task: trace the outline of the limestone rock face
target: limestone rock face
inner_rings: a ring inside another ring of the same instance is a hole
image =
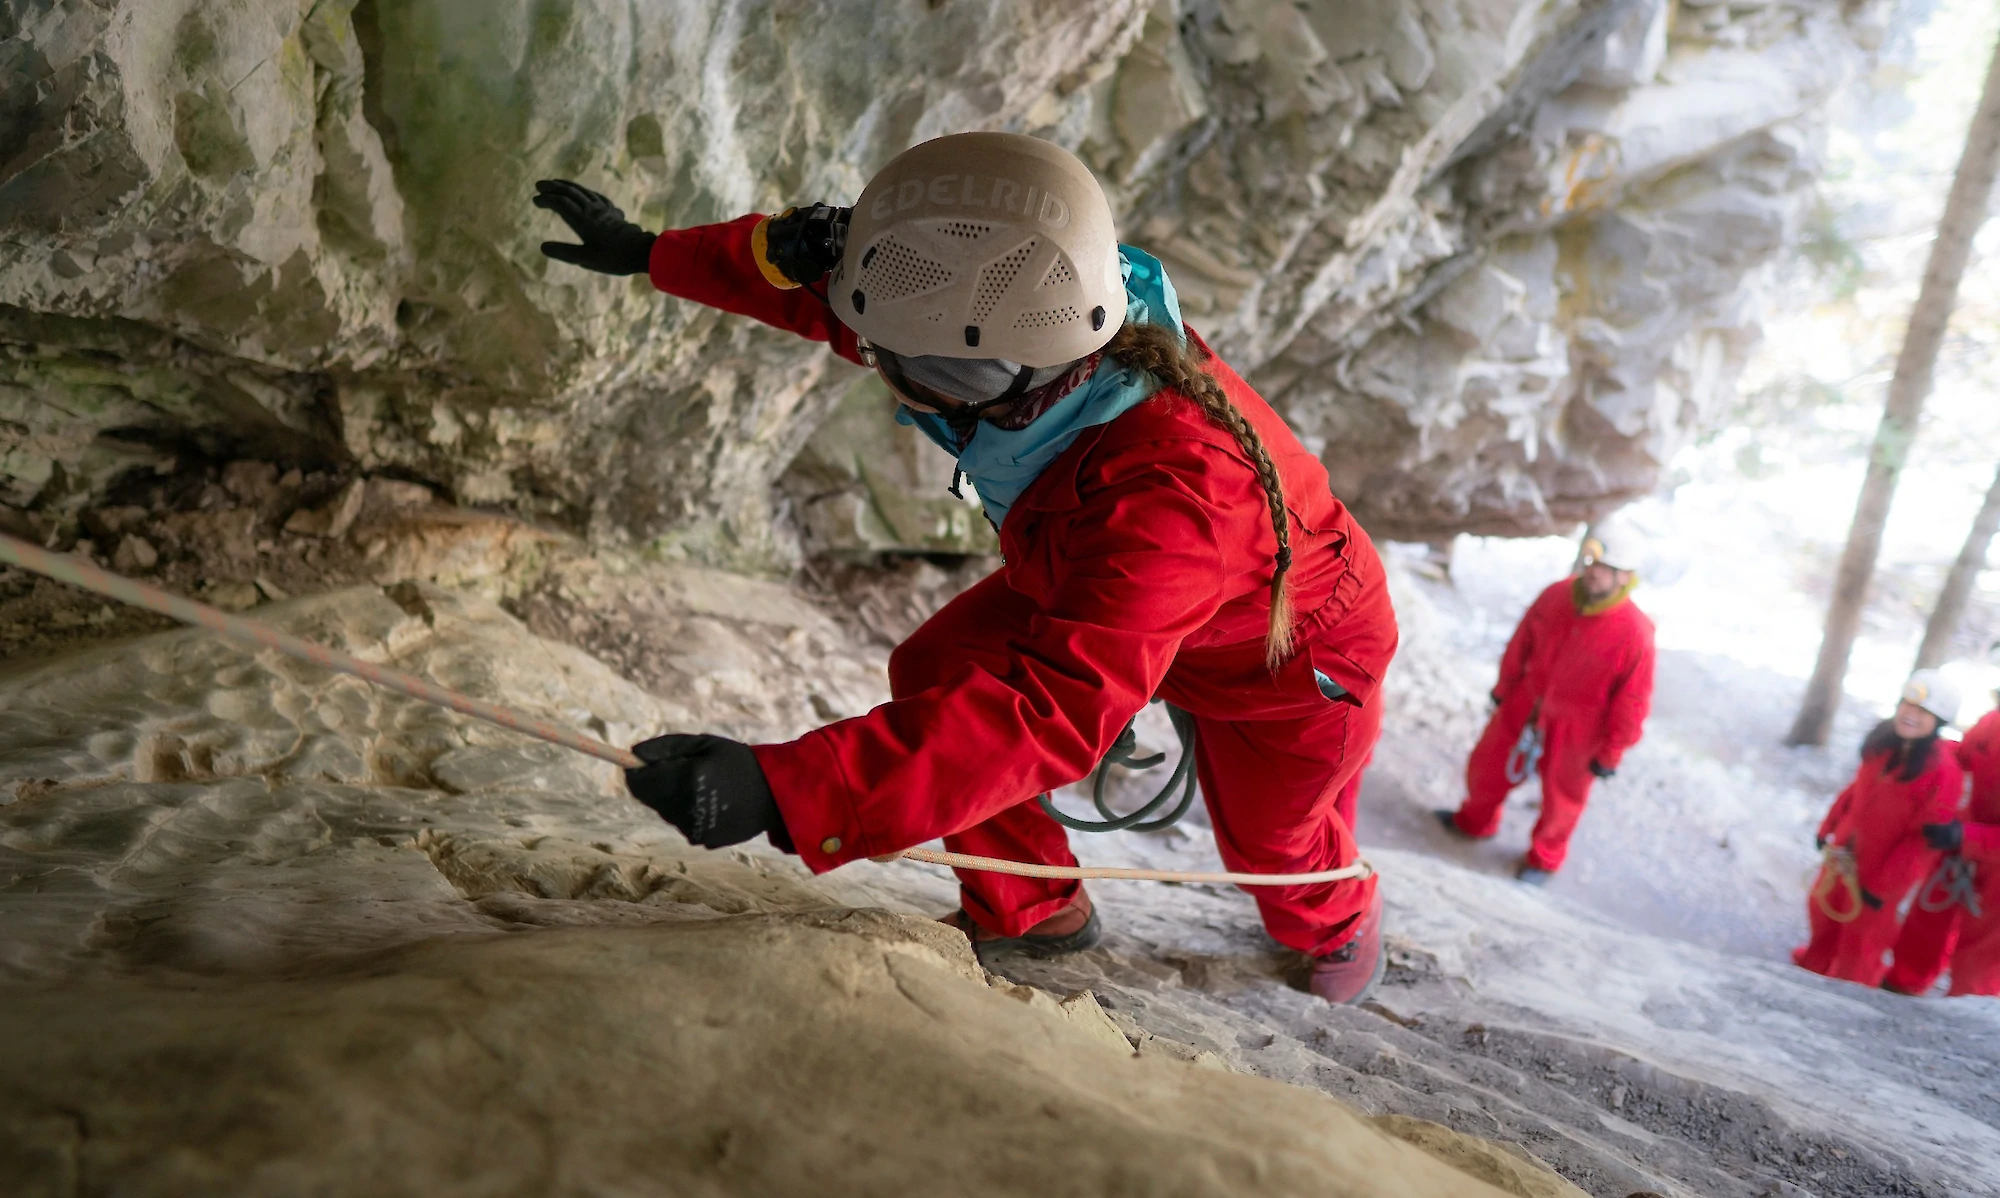
[[[1114,57],[1133,23],[1136,1],[959,3],[885,20],[872,3],[646,5],[275,0],[140,0],[80,7],[0,1],[0,415],[0,503],[58,505],[183,443],[250,454],[399,467],[446,485],[461,502],[509,502],[605,533],[674,534],[714,560],[770,561],[770,484],[854,373],[817,348],[721,314],[662,299],[641,280],[608,278],[546,261],[536,246],[568,231],[528,203],[536,178],[574,177],[613,196],[652,229],[721,220],[815,195],[852,197],[874,166],[915,140],[974,125],[1021,123],[1030,107],[1100,57]]]
[[[1377,531],[1406,536],[1547,530],[1650,489],[1666,454],[1716,408],[1755,333],[1753,277],[1784,240],[1793,203],[1812,174],[1813,110],[1858,58],[1854,7],[1829,0],[1720,5],[1641,0],[1098,0],[880,5],[859,0],[659,6],[351,0],[123,0],[87,6],[0,3],[0,503],[59,512],[186,449],[400,472],[433,481],[462,502],[503,503],[609,538],[637,537],[720,563],[773,565],[793,551],[777,509],[795,509],[813,547],[949,548],[964,539],[926,480],[827,476],[854,440],[842,429],[778,492],[771,486],[857,376],[818,347],[540,256],[559,223],[526,203],[535,178],[574,177],[611,195],[648,228],[690,225],[814,198],[850,201],[873,168],[916,139],[973,127],[1028,130],[1078,148],[1110,186],[1126,238],[1161,254],[1180,286],[1189,317],[1324,452],[1338,487]]]
[[[612,767],[281,660],[239,652],[185,630],[107,646],[0,679],[0,1014],[30,1034],[0,1037],[0,1169],[10,1195],[129,1194],[1112,1193],[1453,1196],[1579,1194],[1542,1168],[1496,1167],[1497,1152],[1443,1127],[1376,1125],[1321,1093],[1216,1067],[1215,1055],[1135,1045],[1086,992],[1065,999],[986,976],[962,936],[925,917],[837,905],[796,864],[766,849],[701,853],[623,793]],[[353,590],[264,609],[280,627],[623,742],[664,725],[671,710],[580,652],[536,637],[486,603],[425,587]]]

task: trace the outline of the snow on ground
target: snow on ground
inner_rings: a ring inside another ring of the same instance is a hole
[[[1844,538],[1861,467],[1851,461],[1806,465],[1769,477],[1747,477],[1735,467],[1737,446],[1724,442],[1686,453],[1679,466],[1690,479],[1671,500],[1679,573],[1668,585],[1642,585],[1634,599],[1656,621],[1659,651],[1654,710],[1642,742],[1612,779],[1597,785],[1567,866],[1550,888],[1634,927],[1728,951],[1777,960],[1804,935],[1804,891],[1816,861],[1812,830],[1853,771],[1859,739],[1890,709],[1912,664],[1929,597],[1979,501],[1985,465],[1937,463],[1906,478],[1885,537],[1884,568],[1855,649],[1844,701],[1827,748],[1784,746],[1818,651],[1829,579]],[[1573,540],[1458,539],[1446,578],[1429,567],[1423,547],[1391,545],[1405,643],[1390,677],[1392,702],[1378,759],[1363,790],[1362,840],[1433,853],[1486,872],[1510,873],[1526,846],[1539,802],[1533,786],[1517,790],[1495,841],[1469,845],[1446,836],[1427,812],[1463,798],[1463,761],[1486,718],[1485,698],[1509,635],[1536,593],[1566,573],[1576,552]],[[1958,661],[1946,666],[1965,688],[1964,723],[1990,708],[1994,671],[1983,663]],[[2000,574],[1989,572],[1966,622],[1976,630],[2000,620]]]

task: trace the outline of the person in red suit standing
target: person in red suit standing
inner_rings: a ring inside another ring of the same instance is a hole
[[[1921,888],[1893,949],[1891,967],[1882,984],[1885,989],[1912,995],[1928,993],[1949,964],[1951,975],[1950,994],[2000,996],[2000,709],[1983,716],[1956,746],[1956,759],[1971,781],[1963,818],[1924,825],[1921,831],[1930,847],[1945,854]]]
[[[1626,752],[1639,741],[1650,708],[1655,662],[1654,625],[1631,599],[1644,542],[1638,530],[1614,516],[1585,539],[1577,573],[1547,588],[1530,607],[1508,644],[1492,694],[1495,710],[1466,764],[1467,798],[1457,810],[1442,809],[1433,813],[1450,832],[1474,839],[1496,835],[1507,794],[1539,768],[1543,802],[1528,851],[1517,869],[1517,878],[1533,884],[1544,884],[1564,863],[1570,838],[1586,806],[1594,781],[1612,777]]]
[[[1146,703],[1159,697],[1192,718],[1196,771],[1224,863],[1238,872],[1301,873],[1350,866],[1359,853],[1338,805],[1379,734],[1379,687],[1398,640],[1383,569],[1370,540],[1331,491],[1325,469],[1256,393],[1185,326],[1164,267],[1144,251],[1117,243],[1105,193],[1083,164],[1061,147],[1019,134],[973,133],[934,139],[903,153],[877,173],[850,210],[821,204],[653,235],[633,225],[604,197],[562,180],[541,182],[536,203],[566,220],[584,244],[547,243],[549,256],[616,275],[646,273],[661,291],[797,333],[876,371],[899,402],[896,415],[952,455],[999,533],[1003,567],[943,607],[890,657],[891,702],[784,743],[751,746],[714,736],[667,735],[638,745],[628,788],[696,843],[715,848],[764,835],[817,872],[942,838],[953,850],[1044,864],[1074,865],[1063,829],[1036,797],[1088,775]],[[1311,957],[1311,991],[1332,1002],[1359,1002],[1383,972],[1378,880],[1369,876],[1252,891],[1271,937]],[[1089,948],[1101,924],[1080,883],[961,870],[961,910],[946,916],[984,954],[1005,947],[1046,955]]]
[[[1893,716],[1877,725],[1863,741],[1861,762],[1853,780],[1838,796],[1815,835],[1825,859],[1808,901],[1810,941],[1792,951],[1793,963],[1818,974],[1871,986],[1880,985],[1886,972],[1884,956],[1898,937],[1901,902],[1929,875],[1942,857],[1923,833],[1926,826],[1953,822],[1963,790],[1963,775],[1951,743],[1940,738],[1941,729],[1955,717],[1960,698],[1937,670],[1923,670],[1911,675]]]

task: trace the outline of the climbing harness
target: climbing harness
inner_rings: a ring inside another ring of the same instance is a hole
[[[1521,784],[1537,771],[1544,749],[1542,733],[1537,720],[1531,719],[1524,728],[1516,744],[1510,751],[1505,764],[1505,775],[1510,786]]]
[[[644,764],[630,751],[588,736],[571,728],[447,689],[419,677],[296,637],[262,622],[227,613],[143,582],[116,575],[85,559],[54,552],[0,532],[0,561],[218,634],[237,643],[270,650],[551,743],[630,769]],[[1366,878],[1375,872],[1365,859],[1341,868],[1293,874],[1274,874],[1046,865],[912,847],[874,859],[885,862],[901,858],[962,869],[1048,879],[1083,880],[1106,879],[1248,886],[1290,886]]]
[[[1977,890],[1976,864],[1968,859],[1954,854],[1945,856],[1924,886],[1918,891],[1916,901],[1918,907],[1932,913],[1942,912],[1955,905],[1963,906],[1970,917],[1975,919],[1984,918]]]
[[[1823,851],[1823,864],[1811,896],[1825,917],[1837,923],[1850,923],[1859,917],[1864,908],[1863,895],[1852,851],[1846,847],[1828,844]],[[1836,887],[1845,890],[1848,896],[1848,905],[1844,911],[1837,911],[1829,900]]]
[[[1041,809],[1063,826],[1080,832],[1097,833],[1124,830],[1147,832],[1162,830],[1178,822],[1190,808],[1195,794],[1194,748],[1196,735],[1193,715],[1169,703],[1165,707],[1181,747],[1180,759],[1161,790],[1145,804],[1122,816],[1111,810],[1103,794],[1111,765],[1137,770],[1147,770],[1165,762],[1165,753],[1139,757],[1134,723],[1128,723],[1097,768],[1093,777],[1092,800],[1102,819],[1095,821],[1068,815],[1055,806],[1049,793],[1037,797]],[[1177,789],[1181,790],[1178,803],[1164,815],[1152,818],[1172,797]]]

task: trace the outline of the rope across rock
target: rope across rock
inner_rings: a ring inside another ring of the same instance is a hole
[[[629,750],[588,736],[573,728],[439,686],[425,679],[302,639],[263,622],[227,612],[107,570],[81,557],[58,553],[5,534],[0,534],[0,561],[213,632],[239,644],[274,651],[330,671],[355,677],[374,685],[627,768],[643,764]],[[907,859],[954,868],[1040,878],[1089,880],[1106,879],[1248,886],[1299,886],[1366,877],[1375,872],[1364,859],[1339,869],[1290,874],[1158,870],[1120,867],[1056,866],[912,847],[875,860]]]

